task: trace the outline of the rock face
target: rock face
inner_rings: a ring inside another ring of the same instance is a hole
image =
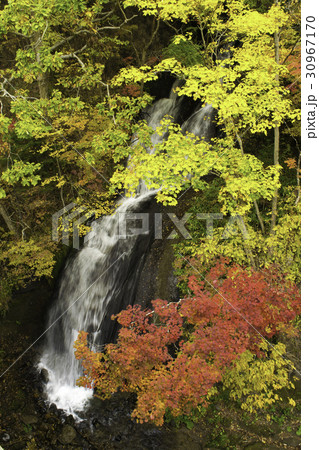
[[[148,214],[150,238],[145,256],[143,253],[143,240],[137,241],[136,260],[134,264],[141,264],[141,269],[136,280],[135,293],[130,293],[131,297],[129,304],[139,304],[144,309],[151,306],[151,301],[158,298],[164,299],[170,301],[179,301],[179,291],[177,287],[177,280],[174,274],[174,245],[181,239],[176,232],[176,238],[172,238],[171,232],[177,231],[173,223],[168,214],[170,213],[175,214],[180,220],[188,206],[188,201],[193,193],[190,189],[183,201],[178,207],[166,207],[161,204],[158,204],[154,198],[149,201],[143,212]],[[112,305],[109,305],[108,315],[103,320],[102,328],[108,328],[112,329],[111,338],[104,341],[106,342],[113,342],[116,340],[119,328],[116,323],[111,318],[111,314],[117,314],[119,310],[124,309],[118,306],[116,301],[112,304],[119,309],[112,311]],[[161,225],[160,230],[155,226],[156,221],[159,216],[161,217]],[[140,224],[135,227],[139,228]]]
[[[144,307],[148,307],[151,300],[159,298],[171,301],[178,300],[179,298],[179,294],[177,286],[177,280],[174,274],[173,262],[174,258],[172,241],[163,240],[159,241],[154,241],[154,242],[146,259],[140,278],[136,296],[136,303],[140,304]]]
[[[155,233],[155,238],[152,243],[139,278],[135,303],[141,305],[143,309],[149,307],[151,300],[159,298],[169,301],[178,301],[180,298],[180,293],[177,284],[178,281],[174,274],[174,246],[184,238],[178,231],[168,214],[173,214],[178,223],[193,204],[195,195],[199,195],[191,188],[188,188],[179,201],[177,206],[164,206],[158,203],[153,199],[148,209],[150,229]],[[160,215],[161,219],[161,229],[155,231],[155,214]],[[215,174],[205,177],[205,181],[210,182],[215,178]],[[187,230],[187,222],[185,227]],[[177,236],[173,237],[174,233]]]
[[[193,194],[193,190],[189,190],[177,207],[165,207],[159,204],[154,199],[149,211],[149,219],[150,227],[154,227],[154,214],[161,215],[161,231],[154,234],[161,238],[155,238],[146,257],[144,265],[139,279],[136,296],[136,303],[141,305],[144,308],[149,307],[151,300],[159,298],[171,301],[178,301],[180,295],[177,285],[177,280],[174,274],[174,269],[173,265],[174,259],[174,245],[181,239],[176,232],[176,238],[172,238],[172,234],[176,229],[168,214],[175,214],[177,218],[181,219],[188,207]]]
[[[40,377],[41,379],[44,383],[48,383],[49,379],[49,375],[48,371],[44,368],[41,370]]]

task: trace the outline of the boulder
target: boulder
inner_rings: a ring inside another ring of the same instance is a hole
[[[75,439],[76,435],[77,434],[75,429],[69,425],[65,425],[64,427],[63,425],[62,431],[58,439],[62,444],[69,444]]]
[[[22,415],[21,418],[22,422],[26,425],[32,425],[37,423],[38,422],[38,418],[36,416],[32,415]]]

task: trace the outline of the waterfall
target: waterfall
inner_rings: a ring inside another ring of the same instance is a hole
[[[49,402],[78,418],[94,394],[92,389],[76,386],[76,381],[82,374],[81,366],[74,356],[74,343],[80,329],[89,332],[89,338],[92,348],[114,339],[115,330],[111,323],[110,317],[134,302],[139,275],[143,267],[145,257],[152,243],[153,236],[151,231],[141,234],[128,236],[123,240],[119,234],[118,226],[120,215],[142,211],[146,204],[156,193],[148,190],[143,181],[141,181],[136,197],[126,198],[121,202],[112,216],[106,216],[95,221],[83,247],[76,255],[68,260],[61,279],[56,299],[49,313],[48,331],[38,369],[46,369],[48,373],[48,381],[45,388]],[[145,111],[148,124],[155,130],[164,116],[169,115],[175,120],[183,106],[183,99],[175,95],[174,89],[179,83],[175,82],[169,98],[160,99]],[[196,110],[182,127],[183,133],[189,131],[201,136],[209,136],[209,126],[212,109],[209,105]],[[152,140],[153,147],[164,138],[154,133]],[[148,151],[152,153],[153,148]]]
[[[198,107],[192,115],[183,123],[182,128],[183,133],[190,132],[196,136],[208,140],[214,135],[215,131],[212,120],[213,120],[214,110],[211,104],[206,104],[206,105]]]
[[[143,262],[143,256],[139,250],[146,251],[151,236],[129,236],[122,240],[118,234],[119,217],[123,214],[136,211],[137,207],[150,197],[150,192],[138,198],[128,198],[118,207],[114,215],[105,217],[93,223],[87,244],[66,265],[60,285],[57,299],[50,312],[49,324],[54,323],[56,319],[62,316],[47,333],[45,349],[42,356],[39,367],[48,369],[49,379],[46,388],[49,401],[69,413],[75,413],[82,410],[87,400],[92,397],[92,390],[75,386],[76,379],[82,374],[80,362],[75,359],[73,345],[79,330],[89,331],[92,345],[102,344],[102,339],[110,340],[111,336],[103,335],[101,326],[104,316],[119,312],[113,310],[109,304],[111,300],[123,308],[131,303],[134,286]]]

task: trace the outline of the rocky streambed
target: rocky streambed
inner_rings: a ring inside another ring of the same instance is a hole
[[[43,393],[43,387],[45,380],[45,372],[39,374],[34,365],[38,357],[41,344],[41,339],[25,353],[0,379],[0,446],[5,449],[35,449],[68,448],[87,449],[130,448],[134,449],[159,448],[170,448],[174,439],[175,432],[165,428],[161,429],[150,425],[140,425],[130,420],[130,413],[134,407],[134,397],[119,395],[115,396],[109,401],[103,402],[95,398],[87,412],[87,419],[79,423],[75,422],[72,416],[67,416],[53,405],[49,406],[46,402]],[[36,285],[28,292],[17,294],[13,300],[8,315],[1,320],[0,337],[0,365],[1,373],[7,369],[38,337],[43,332],[45,324],[45,315],[48,305],[48,300],[52,293],[47,283],[41,283]]]
[[[87,419],[79,423],[75,422],[72,416],[67,416],[53,405],[47,405],[43,393],[43,384],[45,380],[45,373],[39,374],[34,367],[41,344],[41,339],[0,379],[0,447],[7,449],[127,449],[135,450],[152,449],[182,449],[189,450],[222,448],[247,449],[261,449],[298,448],[300,443],[298,417],[298,412],[293,416],[279,416],[269,423],[262,418],[245,418],[239,409],[231,410],[220,400],[213,405],[207,416],[194,425],[183,423],[177,427],[174,423],[159,428],[149,424],[138,424],[130,419],[130,414],[134,407],[134,396],[116,395],[108,401],[93,400],[87,412]],[[9,367],[37,338],[43,332],[45,324],[45,315],[51,294],[49,286],[44,282],[33,286],[33,290],[17,294],[14,298],[8,315],[0,320],[0,365],[1,373]]]

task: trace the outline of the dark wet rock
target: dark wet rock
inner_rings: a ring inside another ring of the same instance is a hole
[[[60,422],[61,420],[61,423],[64,423],[66,415],[64,411],[62,409],[58,409],[56,405],[55,404],[51,404],[49,408],[47,410],[51,418],[52,419],[57,420],[58,418]]]
[[[14,411],[18,412],[24,409],[26,405],[24,399],[22,398],[17,397],[13,399],[11,403],[10,408],[11,409]]]
[[[44,368],[43,368],[40,373],[40,377],[41,381],[45,382],[43,383],[48,383],[49,379],[49,375],[48,371]]]
[[[44,390],[44,387],[40,385],[35,387],[37,388],[36,389],[39,394],[43,394]],[[39,396],[36,392],[35,394],[35,397]]]
[[[56,405],[55,404],[51,404],[49,408],[49,412],[52,414],[53,414],[57,415],[58,409]]]
[[[90,430],[90,427],[88,422],[87,421],[83,421],[76,424],[76,426],[77,430],[82,431],[86,431]]]
[[[50,427],[47,423],[43,422],[41,422],[38,426],[39,429],[45,432],[49,430],[50,428]]]
[[[57,438],[55,436],[51,437],[51,435],[48,435],[48,437],[52,446],[55,446],[57,442]]]
[[[44,419],[48,424],[52,424],[56,422],[57,420],[56,416],[54,414],[50,413],[46,413],[44,417]]]
[[[151,428],[149,429],[144,431],[144,434],[151,437],[156,436],[161,436],[162,433],[160,429],[158,428]]]
[[[40,404],[37,405],[37,410],[40,415],[45,415],[47,411],[47,408],[45,404],[40,403]]]
[[[69,425],[74,426],[75,422],[74,417],[72,415],[68,415],[65,419],[65,424]]]
[[[69,444],[75,439],[77,434],[75,429],[69,425],[64,425],[62,429],[62,431],[58,439],[62,444]]]
[[[22,415],[21,418],[22,422],[26,425],[30,425],[35,424],[38,422],[38,418],[36,416],[32,415]]]
[[[92,422],[91,422],[93,427],[99,427],[100,424],[104,424],[100,422],[102,421],[97,420],[99,419],[97,418],[93,418]]]

